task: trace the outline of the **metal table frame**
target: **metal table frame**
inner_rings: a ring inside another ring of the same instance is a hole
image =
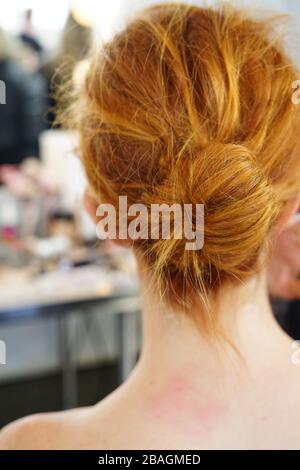
[[[108,309],[113,311],[116,318],[118,353],[118,377],[119,383],[123,382],[134,366],[136,359],[132,354],[133,346],[137,344],[138,331],[137,318],[136,314],[139,310],[139,296],[135,293],[126,293],[128,294],[113,295],[53,304],[48,304],[9,308],[5,310],[0,310],[0,323],[9,323],[19,321],[25,321],[30,318],[44,318],[50,315],[56,317],[58,321],[59,333],[59,342],[62,373],[62,397],[63,409],[74,408],[77,404],[78,389],[77,378],[77,371],[70,339],[69,319],[71,314],[82,312],[88,308],[96,307],[102,310]]]

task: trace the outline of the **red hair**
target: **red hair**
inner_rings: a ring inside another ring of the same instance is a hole
[[[129,204],[138,202],[149,206],[153,203],[203,203],[205,208],[204,247],[199,251],[184,251],[184,240],[139,240],[134,242],[135,249],[151,268],[153,279],[165,299],[188,313],[191,299],[206,300],[208,292],[213,292],[226,282],[239,282],[261,269],[261,256],[270,238],[270,233],[285,203],[300,188],[300,162],[297,151],[299,111],[292,101],[292,83],[297,77],[297,71],[274,34],[275,28],[272,20],[255,20],[232,8],[211,9],[181,4],[165,4],[146,9],[111,41],[93,55],[83,90],[75,103],[75,126],[79,130],[83,161],[89,181],[98,201],[112,203],[117,208],[119,195],[127,195]]]

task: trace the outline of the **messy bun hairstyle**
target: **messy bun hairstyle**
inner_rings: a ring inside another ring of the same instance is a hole
[[[99,51],[94,52],[84,86],[75,102],[74,122],[79,131],[82,157],[90,184],[98,201],[111,203],[118,209],[118,196],[127,195],[128,204],[142,203],[148,206],[153,203],[204,203],[204,247],[198,251],[184,250],[185,240],[138,240],[133,243],[138,255],[143,257],[153,275],[153,281],[166,301],[187,312],[193,299],[204,301],[225,282],[240,282],[262,268],[262,252],[266,254],[271,231],[286,200],[300,189],[300,162],[297,151],[299,111],[292,102],[293,84],[297,77],[295,68],[284,52],[275,33],[276,20],[255,20],[232,8],[202,8],[181,4],[165,4],[146,9]]]

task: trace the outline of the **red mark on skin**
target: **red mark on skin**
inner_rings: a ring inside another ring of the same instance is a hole
[[[263,422],[267,421],[267,416],[262,416],[261,418],[260,416],[260,421]]]
[[[166,385],[155,391],[150,391],[149,395],[146,401],[147,411],[152,417],[171,426],[189,436],[194,435],[200,436],[207,435],[212,429],[216,427],[227,411],[227,407],[216,399],[211,396],[198,385],[194,383],[192,379],[188,379],[184,374],[179,374],[169,379]]]

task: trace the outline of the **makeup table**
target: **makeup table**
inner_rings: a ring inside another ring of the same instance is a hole
[[[97,265],[88,265],[59,271],[50,272],[32,277],[25,270],[6,268],[0,269],[0,325],[8,322],[25,321],[27,318],[53,316],[57,319],[59,331],[59,342],[62,377],[62,392],[63,408],[68,409],[77,405],[77,394],[78,390],[76,365],[74,361],[74,331],[71,336],[70,327],[70,318],[77,313],[83,315],[92,309],[114,315],[116,322],[118,353],[118,366],[120,383],[125,379],[135,363],[136,358],[132,355],[133,345],[137,343],[138,331],[138,318],[137,313],[140,307],[137,281],[132,277],[127,276],[123,272],[110,270]],[[84,322],[88,328],[89,315],[87,315]]]

